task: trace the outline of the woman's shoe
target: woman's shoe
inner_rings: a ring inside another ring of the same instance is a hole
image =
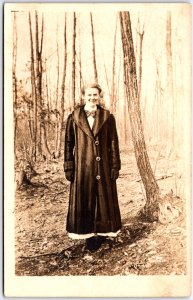
[[[99,247],[106,241],[106,236],[102,236],[98,235],[97,238],[97,243]]]
[[[94,244],[96,244],[95,239],[95,237],[91,237],[91,238],[86,239],[86,249],[90,251],[96,250],[95,249],[96,245]]]

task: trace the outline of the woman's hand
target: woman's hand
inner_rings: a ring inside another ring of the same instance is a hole
[[[74,171],[72,170],[67,170],[65,173],[66,179],[71,182],[75,181],[74,180]]]
[[[116,180],[119,176],[119,170],[115,169],[112,169],[111,172],[111,178],[112,180]]]

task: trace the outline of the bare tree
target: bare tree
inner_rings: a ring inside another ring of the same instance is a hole
[[[36,44],[36,92],[37,102],[39,106],[40,110],[39,114],[40,118],[40,145],[41,153],[45,158],[49,159],[51,158],[51,154],[48,147],[47,140],[44,118],[45,117],[43,109],[42,92],[42,77],[43,73],[42,60],[43,40],[44,34],[44,20],[42,16],[42,19],[41,36],[39,41],[39,31],[38,24],[39,26],[38,18],[38,14],[36,10],[35,14],[35,18],[36,30],[35,34]]]
[[[111,96],[110,82],[109,78],[107,74],[107,70],[105,62],[104,63],[104,68],[106,81],[108,89],[109,96],[110,94]]]
[[[80,27],[80,23],[79,25],[79,32],[78,30],[79,38],[79,56],[78,60],[79,64],[79,79],[80,93],[81,91],[82,86],[84,86],[84,81],[82,73],[82,64],[81,49],[81,40]],[[83,104],[83,100],[81,96],[80,100],[80,104]]]
[[[59,52],[58,37],[58,25],[57,23],[56,36],[56,42],[57,48],[56,46],[57,61],[57,77],[56,92],[56,103],[55,105],[56,109],[58,108],[58,104],[59,92],[59,77],[60,71],[59,64],[60,66],[59,57]]]
[[[142,73],[142,53],[143,45],[144,29],[144,25],[141,33],[139,30],[138,34],[140,39],[139,52],[140,52],[139,57],[139,70],[138,83],[139,99],[141,99],[141,89]]]
[[[120,80],[122,65],[122,57],[120,57],[118,69],[116,78],[115,91],[115,95],[119,95],[120,91]],[[120,122],[120,107],[118,99],[116,99],[116,118],[118,125]],[[118,130],[120,130],[120,134],[121,136],[121,131],[122,127],[120,126],[118,126]]]
[[[112,113],[116,114],[116,102],[115,85],[115,73],[116,67],[115,69],[116,63],[116,44],[117,28],[117,18],[116,20],[116,24],[114,36],[114,42],[113,51],[113,55],[112,72],[112,77],[111,94],[111,109]]]
[[[124,139],[123,139],[125,144],[127,144],[127,115],[128,117],[127,112],[127,98],[126,89],[124,86],[124,93],[123,108],[123,126],[124,130],[123,131],[124,135]]]
[[[60,124],[59,117],[59,113],[58,109],[59,105],[59,78],[60,70],[59,66],[60,64],[59,53],[58,36],[58,25],[57,23],[56,34],[56,46],[57,62],[57,74],[56,91],[55,108],[56,115],[55,130],[56,134],[55,135],[55,140],[56,150],[58,146],[59,134],[59,122]]]
[[[45,83],[46,95],[46,99],[48,113],[50,111],[50,107],[49,96],[49,84],[48,77],[47,64],[47,60],[45,57],[44,71],[45,69]]]
[[[128,107],[130,118],[131,129],[134,146],[135,155],[140,175],[146,191],[146,198],[147,198],[145,207],[143,209],[143,215],[150,220],[157,220],[158,218],[159,204],[158,206],[159,194],[159,188],[156,181],[152,170],[147,152],[146,146],[144,138],[139,99],[139,95],[137,81],[136,66],[136,62],[134,53],[134,49],[131,26],[130,16],[129,12],[120,12],[120,19],[122,42],[123,46],[124,60],[124,74],[126,94],[128,103]]]
[[[58,137],[57,150],[55,154],[55,156],[56,158],[60,156],[62,140],[62,131],[64,116],[65,92],[66,75],[67,63],[67,13],[65,13],[65,17],[64,32],[64,60],[63,73],[63,77],[62,81],[61,90],[60,115],[60,119],[58,129]]]
[[[76,98],[75,91],[76,87],[75,83],[76,79],[76,14],[74,11],[73,16],[73,37],[72,54],[72,98],[73,106],[75,106],[75,96]]]
[[[138,73],[137,71],[138,77],[138,86],[139,100],[143,109],[142,111],[142,115],[144,124],[145,126],[145,114],[146,98],[142,101],[141,97],[142,87],[141,88],[142,82],[142,71],[143,53],[143,46],[144,30],[144,22],[142,26],[141,24],[139,16],[138,18],[137,27],[136,34],[137,32],[136,41],[137,41],[136,44],[135,55],[137,59],[138,63]],[[138,45],[139,43],[139,47]]]
[[[97,84],[98,82],[98,75],[97,70],[96,59],[95,44],[94,29],[93,20],[92,13],[90,13],[91,28],[92,36],[92,46],[93,58],[94,74],[94,79]]]
[[[19,160],[16,164],[16,169],[15,178],[16,188],[18,188],[25,183],[26,184],[31,184],[30,180],[28,177],[29,174],[32,174],[33,169],[32,164],[32,158],[36,158],[36,148],[34,144],[34,133],[32,136],[32,131],[31,124],[29,124],[30,133],[33,143],[32,144],[33,151],[31,151],[31,147],[27,140],[26,136],[23,136],[24,131],[21,133],[20,131],[20,139],[22,155]],[[14,32],[15,38],[14,36],[13,55],[13,84],[15,88],[13,93],[14,97],[14,101],[17,107],[17,102],[20,97],[20,103],[27,105],[27,114],[29,123],[31,123],[31,111],[32,107],[30,98],[28,100],[29,95],[25,92],[23,88],[23,83],[20,79],[17,83],[16,73],[17,51],[17,33],[16,20],[16,16],[14,13]],[[30,40],[31,46],[31,73],[32,95],[32,101],[34,101],[35,77],[34,62],[33,43],[32,34],[31,17],[29,13]],[[25,114],[26,112],[26,106],[24,106]],[[28,106],[30,101],[30,106]]]
[[[35,73],[35,69],[34,50],[33,37],[32,32],[31,15],[29,12],[29,21],[30,37],[31,55],[31,82],[32,92],[33,110],[33,147],[34,159],[36,162],[37,154],[37,101],[36,86]]]

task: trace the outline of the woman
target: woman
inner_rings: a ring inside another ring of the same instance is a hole
[[[110,112],[99,105],[100,100],[100,96],[102,92],[101,87],[97,84],[90,84],[83,88],[82,94],[85,104],[77,108],[69,115],[66,126],[65,141],[64,169],[67,180],[71,181],[69,204],[67,219],[67,230],[70,238],[82,238],[86,239],[87,248],[91,250],[99,247],[105,236],[111,236],[115,237],[120,230],[121,226],[121,219],[117,195],[116,180],[118,177],[121,164],[120,159],[118,138],[114,116]]]

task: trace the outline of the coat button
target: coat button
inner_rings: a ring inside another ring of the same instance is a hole
[[[101,158],[100,157],[96,157],[96,161],[100,161]]]
[[[97,145],[99,145],[99,141],[95,141],[95,145],[99,146]]]
[[[100,175],[97,175],[96,178],[98,180],[100,180],[101,176],[100,178]]]

